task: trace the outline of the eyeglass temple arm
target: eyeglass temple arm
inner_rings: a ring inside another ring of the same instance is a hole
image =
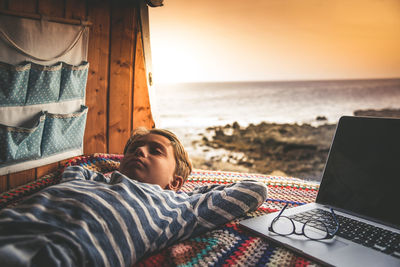
[[[288,202],[282,209],[278,215],[277,214],[276,218],[279,218],[285,209],[287,208],[288,204]]]
[[[339,229],[340,225],[338,221],[335,213],[333,209],[334,208],[330,208],[332,215],[333,218],[337,226],[334,232],[332,233],[335,234],[336,234],[336,233]]]

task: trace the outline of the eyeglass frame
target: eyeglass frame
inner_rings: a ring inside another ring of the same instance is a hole
[[[338,231],[340,227],[340,225],[335,214],[333,209],[331,207],[330,210],[333,218],[335,223],[336,223],[336,228],[331,234],[328,230],[328,226],[322,221],[314,219],[307,220],[303,225],[301,233],[296,232],[296,227],[294,221],[290,218],[286,216],[281,216],[284,210],[288,207],[289,203],[287,203],[282,209],[279,213],[272,221],[269,227],[268,226],[268,230],[276,234],[283,236],[288,236],[293,234],[298,235],[303,235],[311,240],[314,240],[319,241],[317,240],[331,239],[335,236]],[[326,229],[326,236],[322,238],[312,238],[306,235],[304,231],[306,224],[311,221],[316,221],[322,223]],[[289,219],[293,226],[293,230],[291,233],[287,234],[281,234],[274,231],[272,227],[275,222],[280,218],[282,218],[283,217]]]

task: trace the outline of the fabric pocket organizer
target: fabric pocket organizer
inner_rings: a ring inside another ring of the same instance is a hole
[[[75,149],[82,149],[83,138],[85,127],[88,108],[85,106],[81,106],[80,110],[74,113],[62,114],[54,114],[46,112],[41,112],[29,122],[31,124],[36,123],[33,127],[9,126],[0,124],[0,148],[2,152],[0,155],[0,165],[7,165],[29,160],[34,160]]]
[[[61,74],[61,84],[60,88],[59,101],[64,101],[79,98],[84,98],[88,72],[89,62],[82,62],[82,64],[78,66],[68,65],[70,64],[63,63]]]
[[[81,106],[80,110],[74,113],[64,114],[58,114],[46,113],[46,118],[43,132],[43,136],[41,146],[41,151],[43,157],[48,156],[66,151],[73,149],[78,149],[82,147],[84,133],[88,108],[85,106]]]
[[[44,112],[39,113],[23,125],[33,125],[31,126],[9,126],[0,124],[0,165],[6,164],[10,162],[22,161],[32,159],[36,159],[41,157],[41,143],[43,131],[44,130],[45,118],[46,116]]]
[[[6,63],[0,62],[0,106],[15,106],[24,105],[25,103],[27,92],[29,77],[31,67],[31,63],[29,63],[18,65],[11,65]]]
[[[46,66],[28,62],[18,65],[11,65],[6,63],[0,62],[0,106],[17,106],[32,105],[59,102],[74,99],[83,99],[87,80],[89,62],[82,62],[78,67],[61,62],[51,66]]]

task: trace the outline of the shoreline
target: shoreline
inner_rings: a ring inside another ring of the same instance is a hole
[[[191,158],[194,168],[204,169],[258,173],[279,176],[290,176],[300,178],[305,180],[320,181],[333,136],[336,128],[336,124],[327,123],[325,117],[317,115],[316,119],[320,125],[314,126],[306,123],[302,124],[283,124],[262,122],[258,124],[251,124],[245,127],[240,126],[237,122],[223,126],[208,127],[204,133],[199,134],[199,139],[192,142],[193,149],[202,153],[196,153]],[[355,110],[353,115],[360,116],[391,117],[400,118],[400,109],[389,109],[373,110]]]

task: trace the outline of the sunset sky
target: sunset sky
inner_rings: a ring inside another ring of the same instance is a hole
[[[164,0],[164,7],[150,8],[150,28],[154,83],[213,81],[244,81],[342,79],[373,78],[400,78],[400,0],[228,0]]]

